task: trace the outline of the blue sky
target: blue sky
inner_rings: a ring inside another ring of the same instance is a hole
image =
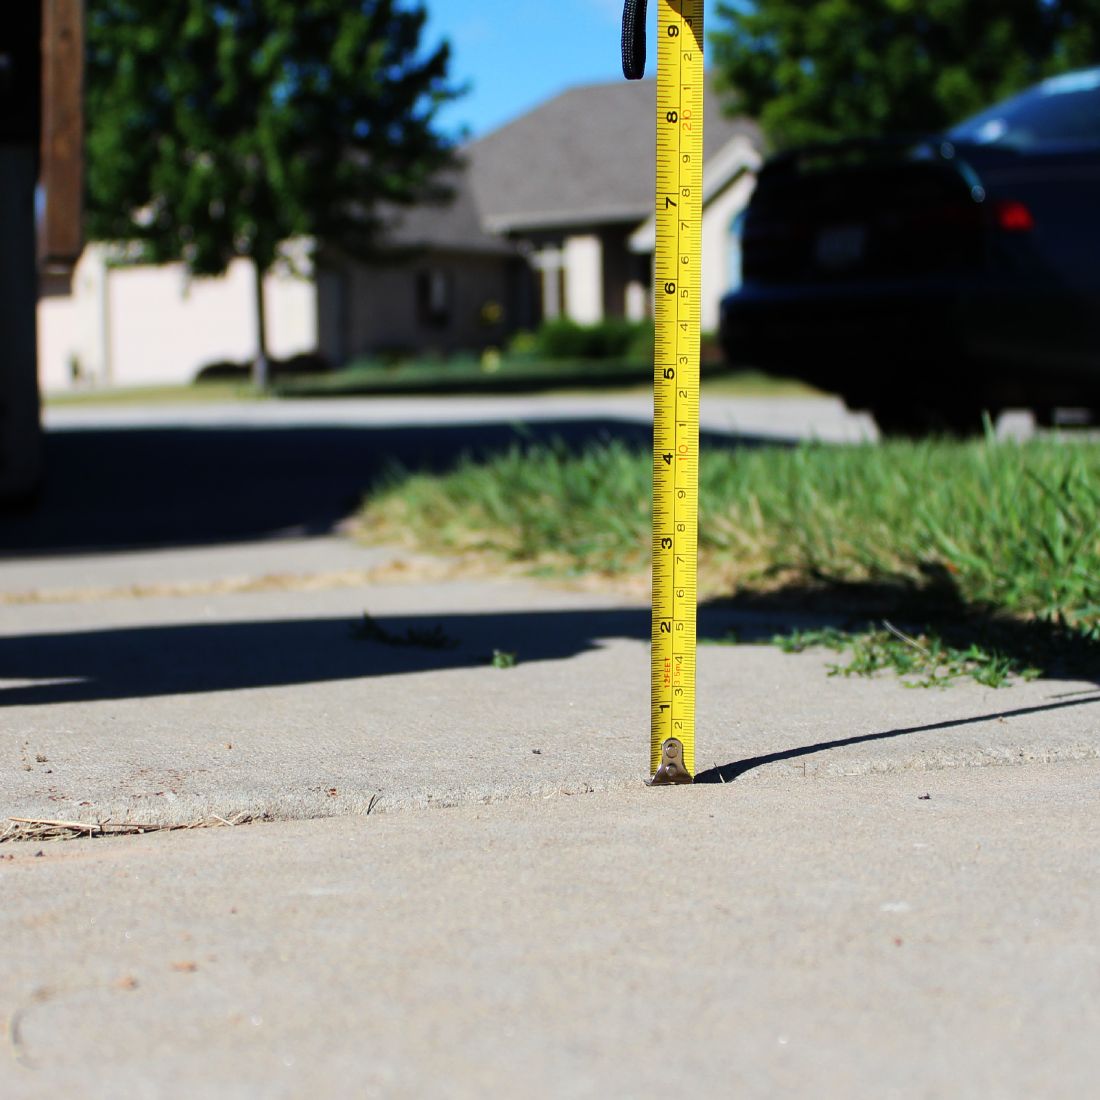
[[[442,126],[452,133],[465,126],[477,137],[526,111],[566,87],[585,82],[621,79],[620,42],[622,0],[423,0],[429,16],[424,45],[433,46],[445,37],[452,43],[452,80],[470,85],[469,93],[439,116]],[[655,75],[655,25],[658,0],[648,0],[649,23],[647,75]],[[712,28],[717,0],[706,0],[705,17]]]

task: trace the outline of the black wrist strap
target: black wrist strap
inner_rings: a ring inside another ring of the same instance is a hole
[[[641,79],[644,75],[646,56],[645,30],[647,0],[625,0],[623,13],[621,49],[624,76],[630,80]]]

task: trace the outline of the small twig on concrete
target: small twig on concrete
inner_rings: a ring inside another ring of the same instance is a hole
[[[9,1017],[8,1038],[16,1063],[26,1069],[35,1069],[36,1065],[29,1057],[26,1052],[21,1033],[21,1021],[24,1009],[16,1008]]]
[[[931,654],[928,649],[919,642],[896,627],[887,620],[883,619],[883,624],[889,632],[927,657],[931,660]]]
[[[77,837],[88,837],[134,835],[163,831],[174,831],[223,826],[231,827],[254,820],[249,814],[242,812],[228,820],[216,814],[211,814],[206,818],[187,823],[177,823],[113,822],[109,820],[94,822],[87,822],[19,817],[9,817],[7,826],[0,834],[0,843],[7,841],[73,839]]]
[[[32,1005],[39,1004],[51,998],[56,991],[44,986],[32,992],[28,1003],[14,1008],[8,1022],[7,1037],[12,1050],[13,1058],[20,1067],[29,1070],[38,1070],[39,1064],[28,1053],[22,1031],[23,1020]]]

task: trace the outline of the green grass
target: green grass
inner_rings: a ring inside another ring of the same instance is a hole
[[[514,668],[517,663],[517,653],[494,648],[490,663],[492,667],[499,669],[507,669]]]
[[[332,397],[336,396],[536,390],[581,385],[628,385],[650,380],[653,369],[642,362],[614,360],[531,360],[489,356],[483,360],[472,357],[457,357],[447,360],[404,360],[390,364],[373,361],[360,361],[333,373],[276,381],[274,389],[280,396]]]
[[[896,674],[906,687],[944,687],[966,678],[987,687],[1000,688],[1016,681],[1034,679],[1060,658],[1063,666],[1082,666],[1082,657],[1094,655],[1086,639],[1070,636],[1064,631],[1044,631],[1041,639],[1034,623],[1029,629],[1030,644],[1018,644],[1029,639],[1013,638],[1009,622],[973,617],[920,628],[914,636],[886,620],[860,627],[792,628],[772,636],[771,643],[788,654],[823,649],[849,655],[849,661],[828,664],[829,676],[869,678],[886,669]],[[737,646],[745,641],[736,630],[728,630],[720,635],[701,634],[698,640],[701,645]],[[957,637],[958,645],[948,638]]]
[[[775,636],[773,642],[785,652],[794,653],[822,647],[851,657],[846,663],[833,663],[828,666],[830,675],[870,677],[883,670],[891,670],[909,687],[944,687],[960,679],[969,679],[988,687],[1002,687],[1016,679],[1035,679],[1041,670],[1029,664],[1021,656],[974,641],[964,645],[953,645],[936,630],[927,629],[913,637],[884,619],[882,626],[855,630],[832,628],[793,631]]]
[[[274,394],[287,397],[324,397],[448,393],[589,393],[595,390],[648,392],[652,388],[653,368],[650,360],[614,359],[539,359],[489,356],[483,359],[456,357],[448,361],[409,360],[388,365],[366,360],[332,373],[276,381]],[[730,371],[719,363],[704,366],[702,387],[704,395],[745,396],[807,396],[818,392],[793,379],[777,378],[755,371]]]
[[[825,596],[848,612],[897,615],[907,628],[942,621],[1009,619],[1053,624],[1051,628],[1100,641],[1100,446],[1050,438],[1024,443],[975,441],[890,442],[879,446],[805,446],[703,451],[700,472],[700,587],[703,595],[764,595],[793,607],[808,607]],[[646,569],[649,551],[651,457],[616,442],[573,453],[563,445],[517,448],[485,464],[467,460],[446,476],[397,474],[365,507],[363,527],[383,539],[401,538],[431,552],[477,552],[491,559],[524,563],[537,573],[619,573]]]
[[[211,382],[195,385],[125,387],[66,392],[48,393],[43,397],[46,406],[129,405],[196,403],[262,399],[250,385],[234,382]]]
[[[483,394],[516,392],[578,394],[600,391],[649,393],[652,386],[652,368],[648,363],[613,360],[532,361],[503,359],[488,370],[477,359],[458,359],[444,363],[436,361],[409,361],[390,366],[377,363],[361,364],[330,373],[284,377],[274,381],[270,397],[340,397],[462,393]],[[191,385],[106,388],[50,393],[43,398],[48,406],[182,404],[266,399],[246,382],[208,381]],[[794,379],[773,377],[758,371],[729,371],[717,365],[708,368],[702,380],[702,392],[705,396],[776,397],[813,395],[818,392]]]

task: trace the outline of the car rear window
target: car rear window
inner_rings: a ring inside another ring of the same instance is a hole
[[[1023,150],[1100,144],[1100,67],[1055,76],[1021,94],[973,116],[949,131],[949,137],[956,141],[1001,146]]]

